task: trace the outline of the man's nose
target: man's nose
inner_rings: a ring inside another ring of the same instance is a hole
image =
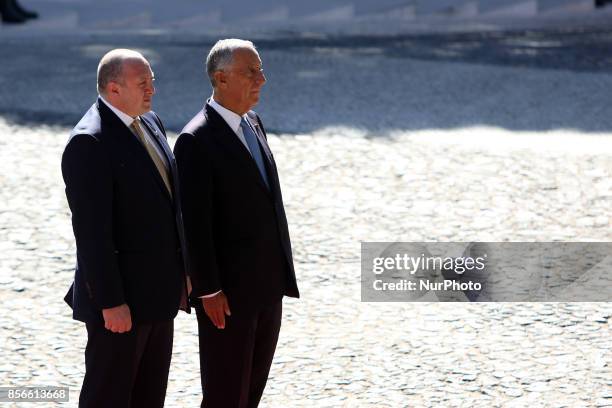
[[[263,70],[259,72],[259,77],[258,75],[259,82],[261,83],[262,87],[267,81],[265,74],[264,74]]]

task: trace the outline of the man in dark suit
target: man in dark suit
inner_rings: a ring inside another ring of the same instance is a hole
[[[202,384],[204,396],[202,407],[256,407],[261,399],[277,343],[281,321],[283,295],[299,297],[293,264],[290,241],[276,165],[266,139],[265,131],[258,115],[250,109],[258,103],[260,90],[266,81],[258,53],[250,41],[232,39],[218,41],[210,51],[206,62],[208,75],[213,87],[213,94],[204,107],[184,128],[176,144],[175,149],[181,184],[186,233],[190,256],[191,274],[199,332]]]
[[[62,169],[77,247],[77,264],[74,281],[65,299],[72,308],[74,318],[86,323],[88,338],[85,354],[86,371],[79,402],[79,407],[163,407],[172,352],[173,320],[180,306],[188,311],[187,301],[189,281],[186,276],[182,252],[184,238],[176,165],[160,119],[150,108],[154,91],[153,74],[147,60],[140,54],[132,50],[118,49],[109,52],[101,60],[98,67],[98,99],[72,131],[62,158]]]

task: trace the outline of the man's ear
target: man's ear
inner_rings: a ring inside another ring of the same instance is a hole
[[[117,97],[120,93],[120,87],[118,83],[113,81],[110,81],[107,86],[106,90],[107,94],[117,95]]]
[[[221,71],[215,71],[213,75],[215,82],[215,86],[218,87],[223,88],[226,86],[227,82],[227,78],[225,72]]]

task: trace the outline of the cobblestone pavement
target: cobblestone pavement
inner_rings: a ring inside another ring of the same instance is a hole
[[[386,304],[360,302],[359,241],[521,241],[612,241],[612,126],[604,104],[612,84],[610,72],[516,67],[446,61],[431,61],[356,53],[345,55],[327,51],[313,54],[312,59],[326,72],[304,68],[311,51],[271,50],[263,58],[272,74],[261,112],[271,129],[270,142],[279,166],[303,299],[287,299],[281,336],[262,407],[553,407],[612,406],[611,303]],[[0,68],[0,167],[0,295],[4,312],[0,316],[0,385],[69,385],[74,407],[83,374],[84,326],[72,320],[62,297],[72,277],[74,243],[58,163],[71,123],[92,101],[91,61],[96,60],[104,45],[90,38],[93,56],[80,56],[76,65],[58,68],[62,58],[47,54],[51,83],[33,75],[29,84],[19,66],[31,74],[42,68],[27,65],[38,58],[24,50]],[[180,315],[176,321],[175,344],[166,406],[197,407],[200,397],[195,316]],[[160,115],[169,118],[173,130],[196,109],[203,94],[188,96],[189,109],[178,98],[161,101],[179,87],[197,89],[198,79],[173,80],[158,96]],[[346,105],[346,97],[367,98],[380,123],[363,110],[369,104]],[[292,90],[284,90],[271,79],[289,87],[290,75],[303,66],[303,82],[293,80]],[[482,122],[468,100],[461,104],[462,89],[484,110]],[[182,50],[160,45],[160,61]],[[321,82],[340,78],[349,82],[329,84],[329,93],[320,93]],[[408,63],[415,74],[402,83],[401,67]],[[277,101],[289,102],[292,94],[296,99],[286,107],[291,114],[285,118]],[[159,87],[173,76],[166,66],[159,75]],[[325,102],[300,114],[297,108],[318,101]],[[44,40],[32,40],[32,48],[44,51]],[[546,91],[553,93],[552,103],[540,105]],[[18,95],[5,86],[17,77]],[[481,90],[466,87],[470,77]],[[141,38],[150,51],[158,46]],[[514,117],[521,126],[505,126]],[[385,76],[393,81],[381,88]],[[332,69],[339,66],[346,77]]]

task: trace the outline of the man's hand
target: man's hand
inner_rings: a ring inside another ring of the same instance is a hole
[[[132,325],[131,316],[130,310],[128,304],[122,304],[122,305],[107,309],[103,309],[102,312],[105,324],[105,328],[115,333],[123,333],[131,330]]]
[[[206,298],[202,298],[202,303],[205,311],[208,316],[215,327],[219,329],[225,329],[225,315],[230,316],[231,314],[228,302],[226,297],[223,292],[219,292],[218,294],[212,297]]]

